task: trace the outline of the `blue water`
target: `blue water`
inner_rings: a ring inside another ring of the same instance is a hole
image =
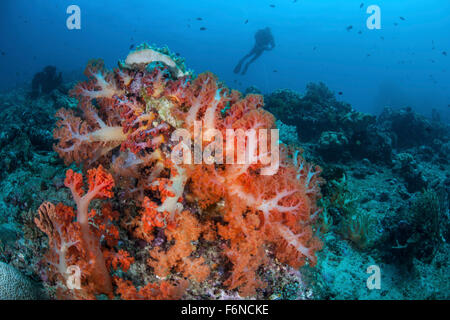
[[[440,110],[448,120],[450,99],[450,18],[450,0],[396,0],[367,2],[362,0],[243,0],[239,1],[221,0],[176,0],[124,1],[60,0],[56,1],[2,0],[0,4],[0,51],[4,52],[0,57],[0,91],[30,82],[34,74],[47,65],[55,65],[67,78],[80,74],[89,58],[103,58],[110,67],[115,66],[119,58],[125,59],[131,45],[137,45],[145,41],[161,46],[165,44],[185,58],[187,66],[198,72],[209,70],[214,72],[231,87],[242,90],[254,84],[266,94],[280,87],[303,91],[309,81],[324,81],[334,92],[342,92],[341,99],[350,103],[356,110],[377,113],[383,105],[410,106],[428,116],[432,107]],[[245,76],[235,75],[233,69],[239,59],[252,48],[256,30],[270,26],[276,41],[276,49],[265,53],[252,65]],[[68,30],[66,26],[66,7],[76,3],[81,9],[81,30]],[[369,30],[366,26],[366,8],[373,3],[381,8],[381,30]],[[350,25],[354,27],[349,31],[345,30]]]

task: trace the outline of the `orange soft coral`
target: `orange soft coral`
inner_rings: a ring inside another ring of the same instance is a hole
[[[104,170],[101,165],[96,169],[92,169],[88,170],[88,190],[85,194],[82,189],[82,176],[78,173],[74,173],[71,169],[66,173],[65,186],[70,189],[75,202],[77,206],[77,211],[76,220],[79,225],[86,250],[92,255],[93,271],[92,277],[95,279],[97,288],[101,293],[112,294],[112,285],[110,276],[106,266],[104,258],[100,246],[99,239],[91,229],[89,222],[89,206],[92,200],[96,199],[111,198],[113,194],[111,189],[114,185],[114,181],[111,175]]]
[[[249,214],[244,217],[242,213],[245,208],[236,203],[230,205],[224,218],[227,223],[226,225],[219,225],[219,235],[224,239],[228,240],[229,244],[225,249],[225,254],[232,264],[233,268],[231,273],[224,283],[230,289],[234,289],[238,288],[241,295],[245,297],[255,294],[257,288],[263,288],[267,285],[260,277],[258,273],[260,267],[267,263],[268,259],[265,250],[265,238],[259,229],[260,222],[258,218],[255,214]]]
[[[125,300],[177,300],[181,298],[187,286],[187,281],[182,281],[178,283],[161,282],[160,284],[149,283],[137,290],[135,286],[129,281],[124,280],[120,278],[115,278],[115,283],[117,287],[117,291],[121,298]]]
[[[240,293],[245,296],[253,294],[255,288],[264,287],[264,282],[256,276],[258,269],[266,263],[267,259],[264,247],[275,246],[274,254],[282,261],[294,267],[302,266],[307,260],[313,266],[316,262],[315,252],[321,248],[321,244],[319,240],[314,234],[311,224],[314,216],[317,212],[316,201],[320,196],[318,185],[322,182],[318,176],[319,170],[305,163],[299,154],[292,155],[286,149],[282,149],[281,160],[281,166],[276,174],[269,176],[260,175],[248,165],[231,165],[222,170],[218,170],[211,166],[205,166],[195,169],[194,181],[189,185],[201,205],[209,204],[208,199],[225,200],[224,219],[225,223],[219,227],[219,235],[231,242],[225,252],[234,265],[232,274],[225,284],[232,288],[239,288]]]
[[[197,281],[202,281],[206,279],[209,274],[209,269],[202,257],[197,258],[191,256],[197,247],[193,244],[199,237],[201,232],[201,228],[196,218],[187,211],[183,211],[176,219],[174,228],[169,229],[166,233],[168,240],[175,244],[166,251],[159,248],[150,251],[151,258],[146,262],[155,270],[156,275],[160,277],[166,277],[169,273],[171,268],[175,267],[178,272]]]
[[[166,298],[181,297],[188,283],[176,286],[171,282],[146,284],[110,276],[119,268],[126,272],[133,263],[146,263],[157,276],[172,280],[181,277],[200,282],[215,276],[215,283],[222,281],[226,288],[239,291],[242,296],[253,295],[267,287],[262,273],[273,257],[293,267],[316,263],[316,251],[322,247],[314,229],[314,222],[320,212],[316,204],[320,197],[320,169],[306,162],[298,152],[279,145],[274,116],[263,109],[264,101],[261,95],[242,96],[238,91],[230,90],[208,71],[193,78],[186,74],[176,78],[165,65],[154,61],[154,68],[120,64],[119,70],[107,71],[102,61],[91,61],[85,71],[89,81],[78,84],[72,92],[79,100],[79,112],[60,110],[54,135],[58,142],[54,148],[67,164],[75,162],[87,170],[88,190],[83,190],[83,175],[68,170],[65,183],[70,189],[77,206],[76,214],[68,207],[43,205],[37,224],[49,236],[52,249],[48,260],[57,266],[75,262],[82,270],[86,291],[91,295],[101,293],[113,294],[113,288],[124,299]],[[111,198],[114,185],[117,191],[116,212],[109,203],[98,210],[88,211],[92,200]],[[220,277],[213,267],[218,263],[204,254],[212,246],[226,263],[225,276]],[[172,156],[181,153],[194,151],[194,163],[177,163]],[[150,251],[132,256],[134,249],[116,248],[126,233],[126,244]],[[179,150],[176,133],[181,132],[195,142]],[[141,283],[141,289],[136,289],[132,283]]]
[[[130,268],[131,264],[135,262],[134,258],[129,255],[129,253],[121,249],[117,252],[106,251],[105,255],[108,263],[114,270],[116,270],[120,267],[123,271],[123,272],[127,272]]]
[[[160,212],[157,210],[158,206],[155,202],[151,201],[148,197],[145,197],[142,204],[143,209],[141,212],[141,216],[136,219],[134,223],[135,228],[134,235],[139,238],[148,242],[152,241],[154,239],[153,234],[154,228],[162,228],[168,226],[168,212]]]
[[[97,217],[95,210],[89,211],[89,206],[92,200],[112,197],[112,188],[114,184],[112,177],[100,166],[95,169],[88,170],[88,189],[86,193],[83,189],[83,176],[70,169],[66,174],[65,185],[71,190],[73,198],[77,206],[77,211],[75,215],[72,208],[60,204],[55,207],[49,203],[43,204],[39,210],[39,217],[36,221],[37,226],[48,235],[52,248],[51,253],[54,259],[58,258],[57,267],[57,272],[67,281],[67,268],[71,265],[67,261],[69,260],[80,268],[82,276],[88,284],[84,289],[86,293],[93,294],[103,293],[112,295],[112,284],[109,272],[106,267],[100,244],[99,235],[103,233],[111,244],[118,236],[117,230],[112,226],[106,230],[105,225],[113,220],[115,215],[107,205],[103,211],[101,220]],[[76,251],[70,257],[67,250],[76,247]],[[97,225],[89,223],[91,219],[96,219]],[[51,259],[49,263],[56,264]],[[100,224],[102,219],[104,224]]]
[[[92,271],[92,267],[89,262],[90,256],[88,252],[84,250],[82,242],[82,237],[79,225],[72,222],[75,215],[73,209],[62,204],[55,206],[48,202],[42,204],[38,210],[38,216],[35,220],[36,225],[49,237],[49,250],[46,255],[46,261],[51,267],[47,270],[47,275],[50,280],[56,283],[58,289],[56,294],[61,298],[73,298],[90,299],[94,297],[89,284]],[[81,272],[80,287],[68,288],[68,284],[72,275],[70,267],[75,267]]]

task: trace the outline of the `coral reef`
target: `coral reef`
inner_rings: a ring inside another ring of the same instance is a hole
[[[79,101],[78,109],[60,109],[55,116],[59,118],[54,134],[57,144],[53,147],[67,165],[74,163],[81,166],[88,182],[87,191],[83,187],[83,175],[70,169],[66,173],[65,186],[70,189],[76,208],[59,203],[44,202],[39,209],[35,223],[48,237],[49,248],[45,261],[48,265],[44,270],[48,283],[57,288],[56,296],[60,298],[96,298],[103,294],[110,298],[117,296],[126,299],[157,299],[180,298],[187,289],[207,280],[221,283],[228,290],[237,290],[242,297],[253,296],[268,286],[260,273],[274,259],[296,268],[307,264],[313,266],[318,262],[315,253],[322,247],[313,224],[321,214],[316,202],[320,199],[320,168],[308,163],[302,158],[301,151],[278,145],[278,138],[261,134],[275,128],[275,118],[263,108],[263,96],[251,94],[244,97],[239,92],[226,88],[212,73],[203,73],[194,78],[184,71],[166,54],[144,45],[139,47],[115,70],[107,70],[101,60],[91,60],[84,71],[89,80],[77,84],[71,92]],[[69,267],[75,267],[82,273],[79,288],[68,290]],[[134,276],[128,272],[135,264],[155,276],[153,282]],[[252,145],[252,139],[239,139],[240,132],[260,132],[254,136],[259,153]],[[219,253],[215,261],[208,258],[207,251]],[[110,199],[99,208],[98,199]],[[246,155],[256,161],[241,160]],[[132,250],[137,246],[144,247],[141,251]]]
[[[319,152],[325,161],[348,161],[352,159],[360,159],[367,158],[373,161],[387,163],[391,162],[391,145],[390,138],[375,126],[376,117],[353,110],[349,104],[337,100],[332,92],[322,83],[309,83],[303,96],[291,90],[277,90],[266,97],[267,109],[277,115],[286,125],[296,125],[299,139],[302,143],[320,141]]]
[[[56,71],[56,67],[52,66],[46,66],[42,71],[35,74],[32,80],[30,96],[32,98],[36,98],[42,95],[49,94],[54,90],[60,87],[62,83],[62,75],[60,71],[59,75]]]
[[[410,109],[387,109],[377,117],[353,110],[349,104],[337,100],[324,84],[310,84],[304,94],[288,90],[278,90],[262,98],[256,88],[249,88],[244,96],[227,88],[210,73],[196,76],[185,67],[182,59],[165,48],[143,45],[140,49],[151,50],[167,56],[148,63],[120,63],[118,69],[107,71],[100,60],[91,60],[86,71],[89,79],[77,85],[69,97],[66,89],[74,83],[63,83],[61,88],[34,99],[27,98],[28,87],[0,94],[0,165],[5,169],[0,172],[0,260],[19,271],[28,281],[41,283],[50,298],[179,299],[375,299],[449,299],[449,284],[446,274],[450,264],[449,236],[450,232],[449,197],[450,193],[449,128],[434,111],[428,118]],[[194,139],[193,119],[204,122],[196,129],[214,126],[222,133],[230,128],[279,128],[279,139],[290,146],[281,146],[279,169],[273,176],[260,175],[263,164],[242,165],[206,162],[216,158],[214,147],[215,138],[183,145],[183,135],[174,135],[182,130]],[[382,275],[381,290],[368,290],[366,268],[372,265],[379,265]],[[79,266],[82,276],[79,290],[67,290],[69,274],[64,272],[64,262],[69,266]],[[170,155],[184,155],[192,150],[191,162],[195,162],[195,148],[201,145],[200,164],[177,163]],[[108,181],[105,190],[83,205],[81,199],[92,192],[89,186]],[[321,197],[317,191],[318,173],[303,159],[321,165]],[[310,256],[295,254],[297,243],[312,246]],[[107,272],[93,273],[86,261],[105,265]],[[80,222],[88,211],[87,241],[83,239]],[[308,176],[317,184],[306,188]],[[415,139],[407,139],[413,129]],[[7,297],[15,297],[11,288]],[[36,217],[44,232],[35,224]],[[66,185],[74,187],[74,195]]]
[[[387,261],[392,261],[405,267],[410,268],[414,258],[427,263],[430,263],[444,241],[445,226],[448,226],[448,200],[443,192],[428,189],[421,192],[411,201],[409,212],[400,212],[396,216],[387,218],[383,222],[386,231],[384,236],[387,244],[383,252]]]
[[[393,163],[393,171],[403,178],[406,184],[407,190],[410,192],[416,192],[421,190],[427,187],[428,182],[424,176],[422,171],[419,165],[412,155],[405,152],[396,154]]]
[[[324,84],[309,84],[304,94],[285,89],[276,91],[266,96],[267,108],[284,123],[297,127],[298,139],[307,156],[323,168],[322,176],[327,182],[321,187],[323,196],[320,202],[323,212],[318,221],[318,226],[321,230],[324,248],[319,254],[319,264],[317,270],[311,274],[315,297],[331,299],[423,299],[448,298],[448,285],[436,281],[442,275],[441,268],[449,265],[450,261],[448,252],[449,216],[449,156],[448,149],[450,126],[439,119],[435,112],[428,118],[418,114],[410,108],[395,109],[387,108],[377,117],[355,111],[347,104],[337,101]],[[371,291],[359,284],[366,280],[365,268],[373,264],[380,266],[385,280],[382,290]],[[425,290],[417,290],[427,280],[433,281],[433,285],[427,285]]]
[[[276,123],[277,128],[279,129],[279,133],[280,141],[288,145],[298,145],[300,144],[298,140],[297,133],[297,128],[294,126],[287,125],[282,122],[279,120],[277,120]]]
[[[419,145],[439,145],[444,140],[448,140],[448,131],[445,124],[436,119],[428,119],[423,116],[416,113],[409,107],[396,110],[388,107],[386,107],[379,116],[377,120],[379,124],[383,127],[390,133],[393,143],[393,147],[400,149],[410,148]]]

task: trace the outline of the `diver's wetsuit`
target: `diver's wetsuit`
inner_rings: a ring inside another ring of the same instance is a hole
[[[240,60],[234,70],[234,73],[239,73],[241,69],[242,65],[246,59],[252,57],[245,65],[243,69],[241,74],[244,75],[247,71],[249,65],[259,58],[264,51],[270,51],[275,47],[275,43],[274,38],[271,32],[270,28],[267,28],[259,30],[255,33],[255,44],[252,50]]]

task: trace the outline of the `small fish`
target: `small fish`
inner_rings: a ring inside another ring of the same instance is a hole
[[[197,17],[196,20],[200,21],[204,20],[200,17]]]
[[[207,30],[207,28],[205,27],[200,27],[201,32],[202,31]]]
[[[341,91],[339,91],[338,94],[341,95],[344,93]]]
[[[441,53],[445,56],[447,56],[447,52],[445,51],[444,51]]]
[[[316,50],[316,46],[314,46],[313,49],[314,52]]]
[[[432,59],[431,62],[434,63],[435,63],[435,60]]]
[[[379,38],[382,40],[386,39],[382,36]]]
[[[365,56],[370,57],[372,55],[369,53]]]
[[[360,5],[360,9],[363,8],[364,4],[365,3],[361,3]]]
[[[270,4],[271,9],[272,8],[275,8],[275,5],[274,4]]]
[[[3,51],[1,53],[2,56],[5,56],[6,53]]]
[[[354,27],[351,25],[347,27],[346,30],[349,31]]]
[[[272,71],[275,73],[279,72],[275,69]]]
[[[249,22],[248,18],[244,23],[245,24],[247,24]]]
[[[177,51],[176,56],[180,56],[180,52],[179,54]]]
[[[129,50],[133,49],[134,48],[134,44],[131,44],[129,48]]]
[[[362,34],[362,33],[361,29],[359,32],[358,30],[358,34]]]
[[[398,26],[398,22],[397,24],[395,21],[394,26]]]
[[[405,17],[400,16],[399,18],[403,21],[407,20],[404,18]]]

